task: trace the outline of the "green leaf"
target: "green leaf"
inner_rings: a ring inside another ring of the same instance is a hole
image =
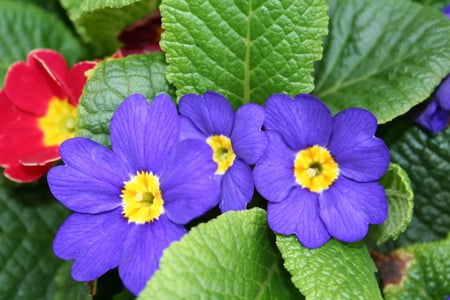
[[[326,5],[324,0],[288,0],[284,1],[272,0],[239,1],[229,0],[163,0],[160,8],[162,16],[162,25],[164,29],[161,40],[161,46],[167,53],[167,60],[169,64],[167,77],[176,87],[178,96],[190,93],[202,93],[208,90],[214,90],[226,96],[236,107],[243,103],[251,102],[262,103],[272,94],[278,92],[292,94],[312,92],[313,86],[312,74],[314,62],[321,58],[323,36],[327,31]]]
[[[71,260],[66,262],[62,263],[59,269],[54,278],[56,285],[55,291],[54,295],[52,299],[57,300],[64,300],[68,299],[73,300],[86,300],[90,299],[88,283],[85,282],[81,283],[75,283],[71,276],[70,277],[72,264]]]
[[[400,269],[402,276],[394,281],[390,277],[384,289],[385,300],[435,299],[446,299],[450,294],[450,238],[447,239],[431,243],[419,244],[395,251],[390,257],[396,260],[398,266],[401,260],[404,264],[406,269]]]
[[[85,50],[71,32],[63,23],[52,14],[48,13],[34,5],[26,3],[9,1],[0,1],[0,87],[3,85],[4,75],[11,64],[16,61],[25,60],[29,51],[36,48],[51,48],[63,54],[70,65],[80,60],[85,54]]]
[[[97,141],[105,145],[109,145],[109,124],[113,113],[119,104],[128,96],[135,93],[141,93],[149,99],[154,98],[157,94],[164,93],[174,94],[173,89],[169,84],[165,78],[166,66],[163,53],[152,53],[150,54],[134,55],[118,59],[109,59],[98,64],[89,78],[85,86],[78,109],[77,135],[87,137]]]
[[[117,38],[122,31],[128,26],[140,20],[158,8],[160,0],[150,0],[146,1],[140,0],[104,0],[100,1],[94,0],[61,0],[61,3],[66,10],[77,31],[85,42],[92,46],[94,50],[95,56],[100,57],[106,55],[110,55],[122,46]]]
[[[441,10],[446,6],[450,4],[448,0],[415,0],[413,1],[418,2],[424,5],[428,5],[436,8],[440,10]]]
[[[450,127],[436,135],[432,135],[417,127],[413,126],[398,135],[396,140],[389,145],[391,153],[392,161],[399,164],[408,173],[415,196],[414,203],[414,214],[412,220],[404,234],[400,235],[396,245],[404,245],[411,242],[430,241],[446,237],[449,231],[450,225],[450,186],[448,183],[450,171]]]
[[[307,299],[312,300],[332,299],[336,300],[343,299],[369,299],[371,300],[382,299],[375,275],[376,269],[367,249],[362,243],[355,243],[349,244],[339,242],[333,239],[323,246],[315,249],[309,249],[302,246],[298,241],[295,235],[289,236],[276,235],[276,241],[277,245],[281,252],[286,269],[292,274],[292,281]]]
[[[388,171],[380,181],[385,189],[388,201],[389,209],[389,214],[387,219],[383,224],[379,225],[371,226],[369,237],[377,241],[379,245],[390,239],[396,240],[400,233],[404,232],[411,221],[413,214],[414,201],[414,196],[407,173],[397,164],[391,164]]]
[[[58,227],[69,213],[67,209],[53,199],[50,195],[46,182],[42,182],[26,185],[15,185],[8,182],[4,178],[0,178],[0,294],[2,299],[54,299],[64,287],[66,295],[77,295],[82,296],[84,287],[84,297],[70,299],[86,299],[88,291],[84,283],[78,283],[70,279],[70,274],[65,266],[65,262],[54,256],[52,249],[53,238]]]
[[[171,245],[165,252],[160,262],[160,268],[149,282],[138,299],[237,299],[301,299],[301,296],[289,280],[289,276],[282,266],[281,258],[273,243],[274,238],[272,232],[267,228],[265,211],[258,208],[236,212],[228,212],[206,223],[201,224],[195,227],[178,242]]]
[[[425,7],[407,0],[338,0],[329,0],[330,14],[329,36],[325,39],[323,59],[317,66],[316,75],[316,87],[314,94],[324,101],[334,113],[350,107],[362,107],[375,114],[379,123],[384,123],[406,112],[412,107],[425,100],[439,83],[450,71],[450,22],[442,13],[431,7]]]

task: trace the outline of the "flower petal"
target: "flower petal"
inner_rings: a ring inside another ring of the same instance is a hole
[[[113,115],[110,127],[112,148],[127,165],[127,169],[131,172],[135,172],[144,170],[157,173],[164,157],[179,138],[179,120],[175,105],[167,94],[163,94],[156,96],[149,106],[143,95],[135,94],[130,96],[121,104]]]
[[[265,153],[257,163],[254,169],[254,179],[256,188],[263,197],[269,201],[274,202],[280,202],[285,198],[293,187],[297,186],[294,176],[293,170],[295,154],[292,150],[287,147],[281,136],[274,132],[268,132],[267,134],[269,142]]]
[[[435,92],[435,97],[440,107],[445,110],[449,111],[450,109],[450,76],[447,76],[441,83],[438,87]]]
[[[128,175],[121,162],[112,151],[100,144],[85,138],[78,137],[66,141],[61,145],[60,150],[63,160],[68,165],[56,167],[50,170],[47,177],[50,190],[55,197],[66,206],[72,210],[82,213],[98,213],[114,209],[121,205],[121,190],[123,186],[123,182],[128,179]]]
[[[67,66],[64,57],[60,54],[54,51],[41,49],[28,53],[27,62],[17,62],[11,65],[5,78],[4,87],[4,91],[13,104],[26,113],[37,116],[41,116],[45,114],[47,110],[48,103],[54,96],[62,100],[67,96],[59,84],[55,79],[53,75],[49,70],[57,68],[57,72],[62,72],[63,69],[67,70]]]
[[[22,165],[27,166],[33,166],[46,165],[52,162],[54,162],[60,159],[59,150],[59,146],[50,146],[52,147],[48,147],[37,150],[35,152],[31,153],[27,153],[22,156],[19,160]]]
[[[330,234],[337,239],[347,242],[355,242],[360,240],[365,237],[368,231],[368,223],[379,224],[385,221],[388,211],[386,196],[383,187],[377,183],[373,182],[369,183],[362,183],[356,182],[340,177],[329,189],[322,192],[319,197],[320,209],[320,215]]]
[[[180,140],[191,139],[196,139],[200,140],[205,141],[207,140],[208,136],[206,135],[197,128],[188,118],[181,116],[180,117]]]
[[[219,207],[222,213],[232,210],[244,210],[253,197],[254,189],[254,183],[251,169],[248,165],[237,159],[233,162],[233,166],[223,175],[221,198],[219,205]]]
[[[27,183],[35,181],[43,177],[52,166],[51,163],[45,165],[31,166],[25,166],[21,164],[17,163],[15,164],[8,165],[4,171],[4,175],[9,179],[21,183]]]
[[[69,103],[76,107],[79,103],[79,99],[81,95],[87,79],[87,71],[91,70],[98,63],[91,61],[83,61],[76,64],[72,67],[67,75],[67,83],[68,83],[66,87],[69,99]]]
[[[388,168],[390,161],[389,151],[386,145],[381,139],[374,137],[377,124],[376,118],[369,112],[365,110],[357,108],[344,110],[336,115],[333,120],[333,133],[328,147],[333,157],[339,166],[340,174],[347,177],[361,182],[377,180],[384,175]]]
[[[261,129],[263,125],[265,116],[264,110],[261,106],[254,104],[246,104],[237,110],[235,116],[235,123],[231,135],[232,147],[237,156],[249,164],[255,164],[258,159],[262,156],[267,146],[268,140],[266,134]]]
[[[126,238],[122,248],[122,254],[119,266],[119,274],[126,288],[130,290],[133,294],[137,296],[145,286],[147,282],[152,276],[155,271],[159,268],[159,262],[163,252],[171,243],[180,239],[186,232],[184,227],[173,224],[168,220],[166,216],[162,215],[158,220],[148,224],[134,226]]]
[[[319,215],[319,211],[318,194],[310,192],[300,187],[298,187],[291,190],[288,196],[282,201],[277,203],[269,202],[267,208],[267,213],[268,223],[271,229],[277,233],[285,235],[295,234],[303,246],[310,248],[316,248],[321,246],[329,240],[330,236]]]
[[[54,253],[59,257],[66,260],[75,259],[72,269],[72,275],[75,280],[84,281],[90,281],[99,277],[109,270],[118,266],[121,254],[121,246],[128,232],[133,225],[128,224],[126,220],[122,217],[120,209],[115,210],[107,213],[93,215],[87,214],[73,214],[62,224],[57,233],[53,245]]]
[[[425,109],[418,114],[415,118],[414,121],[420,125],[424,128],[434,133],[440,132],[448,126],[450,116],[450,112],[440,107],[436,99],[434,99],[427,103]]]
[[[318,99],[310,95],[302,94],[298,95],[293,99],[286,95],[282,94],[275,94],[268,99],[265,106],[266,112],[266,120],[264,124],[266,129],[277,131],[283,138],[290,148],[296,152],[305,148],[315,145],[327,146],[332,129],[332,117],[331,113],[325,105]]]
[[[190,139],[181,142],[175,146],[164,162],[160,174],[160,185],[163,196],[165,212],[171,221],[178,224],[185,224],[209,210],[218,204],[220,188],[214,178],[214,174],[217,166],[212,160],[212,149],[204,142]]]
[[[207,136],[218,134],[219,135],[230,136],[234,121],[234,113],[231,105],[227,99],[221,95],[217,93],[209,91],[204,93],[204,95],[189,94],[181,97],[179,104],[179,110],[181,115],[187,118],[203,133]]]

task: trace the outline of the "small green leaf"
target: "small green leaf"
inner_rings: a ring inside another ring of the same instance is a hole
[[[430,134],[415,126],[412,126],[399,135],[389,146],[393,163],[398,163],[408,173],[415,196],[414,203],[414,212],[412,220],[404,234],[400,235],[396,245],[405,245],[412,242],[419,242],[430,241],[446,237],[449,231],[450,225],[450,186],[448,183],[450,171],[450,127],[436,135]]]
[[[78,114],[77,135],[90,138],[106,145],[109,145],[109,124],[113,113],[119,104],[127,97],[132,94],[139,93],[143,94],[149,100],[155,97],[157,94],[164,93],[174,94],[173,89],[169,84],[165,78],[166,66],[163,53],[150,53],[152,54],[134,55],[118,59],[109,59],[96,66],[93,72],[90,76],[85,86],[78,110]]]
[[[390,239],[396,240],[400,233],[404,232],[411,221],[413,214],[414,203],[413,202],[414,196],[407,173],[397,164],[391,164],[388,171],[380,181],[385,189],[388,201],[389,209],[389,214],[387,219],[382,225],[376,225],[371,227],[369,237],[377,241],[379,245]]]
[[[56,287],[54,295],[53,300],[64,300],[68,299],[73,300],[88,300],[90,299],[88,283],[84,282],[80,283],[75,283],[71,276],[71,267],[73,262],[67,261],[62,263],[58,271],[55,276]]]
[[[324,101],[335,113],[349,107],[362,107],[375,114],[379,123],[384,123],[406,112],[412,107],[425,100],[439,83],[450,71],[450,23],[446,17],[436,9],[423,6],[408,0],[329,0],[330,8],[329,12],[330,18],[329,36],[325,39],[323,59],[317,66],[316,75],[316,87],[314,94]]]
[[[403,275],[397,283],[388,283],[384,289],[384,295],[386,300],[434,299],[443,300],[450,295],[450,239],[448,236],[447,239],[435,242],[414,245],[395,251],[392,256],[403,259],[407,261],[406,270],[401,270]]]
[[[296,289],[289,280],[289,276],[282,266],[281,258],[273,243],[274,238],[272,232],[267,228],[265,211],[258,208],[236,212],[228,212],[206,223],[201,224],[195,227],[178,242],[171,245],[165,252],[160,262],[160,268],[149,282],[138,299],[240,299],[303,299]]]
[[[92,46],[96,57],[110,55],[119,48],[121,45],[117,38],[122,31],[128,26],[145,17],[158,8],[160,0],[150,0],[146,1],[140,0],[81,0],[61,0],[61,3],[66,10],[77,31],[85,42]]]
[[[286,268],[292,275],[292,281],[307,299],[312,300],[332,299],[336,300],[343,299],[369,299],[371,300],[382,299],[375,275],[376,269],[367,249],[362,243],[354,243],[350,244],[342,243],[333,239],[323,246],[316,249],[309,249],[302,246],[294,235],[290,236],[277,235],[276,240],[277,245],[280,250],[285,263],[284,264]]]
[[[214,90],[226,96],[236,107],[243,103],[251,102],[262,103],[272,94],[278,92],[292,94],[312,92],[313,86],[312,74],[314,62],[322,57],[322,40],[327,31],[327,7],[324,0],[289,0],[285,1],[271,0],[244,1],[224,0],[164,0],[161,5],[162,23],[164,30],[161,41],[161,46],[167,53],[167,60],[169,64],[167,77],[177,88],[178,96],[190,93],[202,93],[208,90]]]
[[[0,88],[3,84],[4,77],[10,65],[16,61],[24,61],[29,51],[38,48],[51,48],[63,54],[70,65],[80,60],[85,54],[85,50],[71,32],[62,22],[53,15],[48,13],[36,6],[28,3],[8,1],[0,1]]]
[[[89,290],[85,287],[83,297],[83,290],[86,284],[76,282],[71,279],[69,270],[65,267],[65,262],[54,256],[52,249],[53,238],[59,225],[64,221],[69,211],[51,197],[45,181],[26,185],[15,185],[8,182],[1,176],[0,181],[0,294],[2,299],[14,300],[25,299],[57,299],[63,285],[67,295],[74,295],[73,292],[78,291],[79,299],[86,299]]]

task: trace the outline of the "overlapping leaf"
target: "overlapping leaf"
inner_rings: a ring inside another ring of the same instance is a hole
[[[84,50],[79,42],[68,28],[65,27],[64,23],[51,14],[31,4],[11,1],[0,1],[0,88],[3,84],[4,76],[9,66],[16,61],[25,60],[28,52],[36,48],[50,48],[62,53],[70,65],[82,59],[85,54]]]
[[[396,240],[400,233],[405,231],[413,216],[413,202],[414,196],[407,173],[397,164],[391,164],[387,173],[380,181],[385,189],[388,200],[389,212],[387,220],[381,225],[372,226],[370,232],[370,237],[376,240],[378,244],[384,243],[389,239]]]
[[[161,46],[166,52],[169,65],[167,78],[176,85],[178,96],[190,93],[202,93],[208,90],[213,90],[223,93],[235,106],[249,102],[263,103],[271,94],[284,92],[290,94],[311,92],[313,88],[313,79],[311,75],[314,62],[321,58],[323,35],[327,33],[326,1],[300,0],[278,1],[274,0],[240,1],[226,0],[162,0],[161,10],[164,32],[162,37]]]
[[[290,236],[277,235],[276,240],[277,245],[281,252],[286,269],[292,274],[292,281],[307,298],[311,300],[333,299],[337,300],[342,299],[372,299],[370,300],[382,299],[375,275],[376,269],[367,249],[362,243],[356,243],[350,244],[342,243],[333,239],[323,246],[316,249],[309,249],[302,246],[294,235]]]
[[[379,123],[384,123],[406,112],[415,105],[425,100],[439,83],[450,71],[450,22],[441,12],[431,7],[426,7],[408,0],[380,0],[376,1],[366,0],[329,0],[330,28],[324,46],[324,57],[317,67],[316,74],[316,87],[314,94],[326,102],[329,107],[335,112],[351,107],[360,107],[370,110],[377,116]]]
[[[157,9],[160,1],[156,0],[145,1],[141,0],[103,0],[97,1],[85,0],[81,1],[77,0],[61,0],[61,3],[67,11],[69,16],[78,32],[84,41],[94,48],[95,57],[100,57],[111,54],[118,49],[121,45],[117,38],[122,31],[128,26],[138,21]]]
[[[160,93],[165,93],[174,94],[173,90],[165,78],[166,65],[164,61],[164,57],[162,53],[153,53],[151,54],[129,56],[125,58],[117,59],[109,59],[97,65],[87,82],[79,104],[78,114],[77,135],[90,138],[106,145],[109,145],[109,125],[112,114],[120,103],[128,96],[135,93],[141,93],[150,100]]]
[[[289,276],[283,268],[281,258],[273,243],[274,238],[266,223],[266,215],[263,210],[255,208],[250,210],[235,212],[228,212],[205,224],[201,224],[194,228],[179,242],[172,244],[165,252],[160,262],[160,267],[148,284],[138,299],[283,299],[303,299],[289,280]]]

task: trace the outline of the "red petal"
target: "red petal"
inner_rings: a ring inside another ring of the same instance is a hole
[[[61,72],[67,67],[64,59],[61,55],[54,51],[46,50],[37,50],[29,53],[27,62],[17,62],[11,65],[5,77],[4,91],[10,101],[20,109],[27,113],[37,116],[41,116],[45,114],[47,109],[48,103],[52,97],[65,98],[66,96],[61,86]]]
[[[50,162],[49,164],[42,166],[36,166],[30,167],[17,164],[10,166],[4,170],[4,175],[11,180],[22,183],[26,183],[38,180],[40,178],[45,175],[52,165]]]
[[[24,154],[20,159],[20,163],[25,166],[36,166],[43,165],[54,162],[60,159],[59,151],[59,147],[58,146],[54,146],[52,147],[44,148],[32,153]]]
[[[87,79],[86,74],[87,71],[92,69],[97,63],[93,61],[83,61],[83,62],[76,63],[68,73],[67,82],[71,84],[67,87],[69,98],[69,102],[76,107],[78,105],[80,96],[81,96],[83,89]]]

